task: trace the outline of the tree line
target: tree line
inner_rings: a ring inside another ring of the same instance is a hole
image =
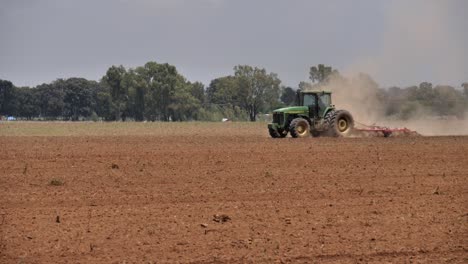
[[[149,62],[142,66],[128,69],[122,66],[111,66],[99,81],[88,80],[83,78],[58,79],[50,83],[42,84],[35,87],[17,87],[9,81],[0,79],[0,116],[11,116],[31,120],[84,120],[125,121],[129,120],[140,121],[218,121],[222,119],[256,121],[260,113],[269,113],[274,109],[295,104],[296,89],[313,89],[322,87],[333,80],[339,79],[346,82],[346,78],[340,75],[336,69],[322,64],[310,67],[310,82],[302,82],[295,88],[283,86],[277,74],[269,72],[265,69],[246,65],[235,66],[232,75],[216,78],[206,87],[201,82],[190,82],[178,72],[175,66],[165,63]],[[387,116],[406,119],[424,109],[435,115],[463,117],[468,110],[468,83],[463,83],[461,89],[443,85],[433,87],[431,83],[424,82],[419,85],[402,88],[394,87],[387,89],[379,88],[376,82],[371,81],[381,102]]]

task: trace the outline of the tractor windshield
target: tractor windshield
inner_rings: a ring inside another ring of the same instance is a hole
[[[320,95],[319,100],[319,104],[320,108],[324,108],[329,106],[331,103],[331,99],[330,94],[325,93],[325,94]]]
[[[318,104],[319,106],[318,115],[322,116],[327,107],[329,107],[331,104],[331,98],[330,94],[326,93],[322,93],[318,98]]]
[[[315,106],[316,103],[315,98],[316,98],[314,94],[304,94],[303,97],[303,106]]]

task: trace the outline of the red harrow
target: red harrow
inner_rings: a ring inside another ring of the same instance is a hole
[[[354,128],[355,132],[358,134],[368,136],[374,136],[383,135],[384,137],[397,136],[420,136],[420,134],[415,131],[409,129],[405,127],[401,128],[391,128],[382,126],[372,125],[367,125],[357,122],[355,122],[358,126]]]

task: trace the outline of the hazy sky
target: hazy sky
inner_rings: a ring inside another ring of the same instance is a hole
[[[321,63],[331,65],[347,75],[363,71],[369,73],[382,86],[418,84],[422,81],[459,86],[462,81],[468,81],[468,1],[462,0],[282,0],[0,0],[0,78],[10,80],[18,86],[26,85],[33,86],[59,78],[80,77],[99,80],[110,65],[139,66],[148,61],[167,62],[176,66],[181,73],[191,81],[201,81],[207,85],[211,79],[233,73],[232,67],[239,64],[248,64],[265,68],[269,71],[278,73],[284,84],[295,87],[301,81],[307,80],[309,66]]]

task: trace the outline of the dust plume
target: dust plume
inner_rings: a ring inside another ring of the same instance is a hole
[[[459,11],[468,9],[468,1],[413,0],[415,1],[389,1],[385,18],[385,28],[382,33],[380,49],[371,54],[365,54],[345,69],[346,74],[353,74],[364,72],[369,74],[385,86],[402,86],[416,84],[425,81],[442,84],[449,81],[451,85],[460,85],[468,75],[468,54],[466,48],[468,42],[465,37],[468,21],[465,14]]]
[[[360,59],[348,66],[343,71],[344,75],[333,75],[326,84],[315,85],[314,88],[333,91],[333,101],[338,109],[347,109],[352,113],[356,121],[367,124],[373,124],[392,127],[406,127],[415,130],[424,135],[468,135],[468,114],[465,114],[465,120],[460,120],[453,116],[435,116],[427,107],[413,101],[405,107],[412,107],[411,115],[402,120],[387,115],[385,107],[394,103],[386,101],[378,85],[372,78],[376,78],[382,86],[398,86],[405,88],[411,85],[418,85],[422,82],[429,82],[439,84],[449,81],[453,86],[457,87],[466,80],[460,79],[468,77],[468,55],[465,48],[468,44],[464,37],[466,33],[467,19],[462,17],[460,10],[468,10],[468,1],[458,1],[417,0],[413,1],[389,1],[385,18],[385,29],[382,33],[382,46],[374,53],[364,54]],[[398,98],[402,101],[409,102],[409,98]],[[395,104],[394,107],[403,107]]]
[[[393,128],[407,128],[425,136],[460,135],[468,135],[468,109],[464,116],[464,120],[454,116],[438,116],[433,113],[425,106],[416,102],[410,102],[408,98],[399,98],[409,103],[404,106],[412,106],[412,114],[405,119],[400,117],[390,116],[386,116],[386,110],[392,102],[385,102],[384,90],[378,88],[377,83],[369,76],[365,74],[359,74],[348,78],[339,75],[333,76],[324,84],[312,86],[313,90],[327,90],[333,92],[332,101],[336,108],[348,110],[353,116],[358,127],[363,127],[363,125],[375,125]]]
[[[344,109],[349,111],[357,122],[371,124],[376,122],[382,119],[384,112],[384,108],[378,98],[378,94],[379,92],[377,83],[368,75],[362,73],[357,75],[347,78],[337,74],[331,76],[326,83],[319,85],[313,86],[314,89],[330,91],[333,93],[332,98],[332,103],[339,109]]]

